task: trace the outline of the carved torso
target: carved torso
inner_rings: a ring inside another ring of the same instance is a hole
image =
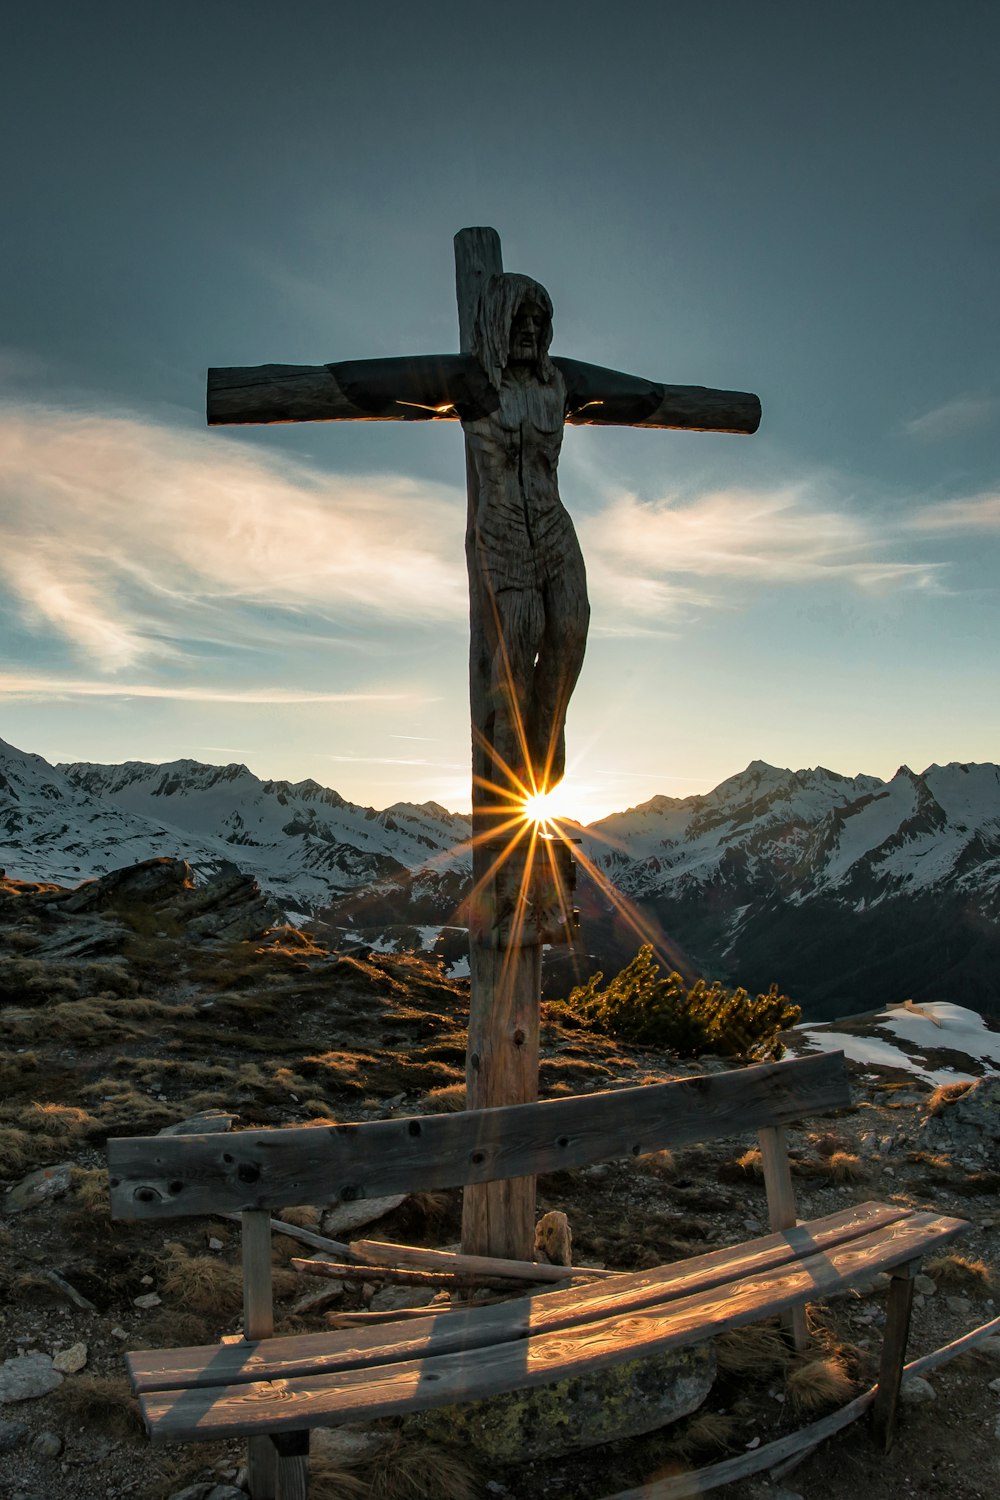
[[[578,547],[570,518],[559,497],[557,469],[562,442],[566,395],[563,377],[557,370],[549,384],[504,372],[499,408],[487,417],[462,422],[476,464],[479,492],[474,544],[481,564],[495,588],[543,589]]]

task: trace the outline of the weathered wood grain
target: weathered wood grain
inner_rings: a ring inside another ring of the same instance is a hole
[[[554,1332],[434,1357],[338,1371],[330,1376],[310,1376],[208,1388],[151,1392],[140,1398],[145,1419],[153,1440],[201,1439],[259,1432],[283,1432],[348,1421],[360,1416],[370,1420],[547,1383],[695,1342],[777,1313],[796,1302],[824,1296],[859,1279],[906,1262],[963,1231],[965,1222],[928,1214],[919,1214],[823,1254],[659,1307],[638,1310]]]
[[[879,1380],[873,1413],[873,1431],[884,1452],[889,1452],[894,1439],[903,1369],[914,1294],[914,1278],[920,1262],[915,1260],[897,1267],[891,1279],[888,1295]]]
[[[115,1218],[171,1218],[184,1215],[360,1199],[538,1174],[751,1131],[767,1124],[780,1124],[842,1106],[850,1099],[843,1054],[835,1053],[647,1086],[518,1106],[368,1123],[181,1137],[121,1138],[107,1142],[112,1210]],[[529,1251],[504,1258],[529,1259]]]
[[[350,1249],[360,1262],[369,1265],[462,1271],[472,1274],[501,1276],[528,1282],[564,1282],[575,1277],[589,1277],[604,1279],[620,1274],[603,1268],[557,1265],[534,1261],[524,1261],[485,1256],[465,1255],[452,1252],[366,1240],[351,1241]]]
[[[237,1342],[228,1346],[132,1352],[127,1357],[130,1374],[138,1393],[188,1385],[205,1385],[326,1373],[372,1363],[417,1359],[559,1330],[694,1295],[829,1251],[911,1218],[911,1210],[873,1202],[848,1209],[781,1234],[773,1234],[742,1245],[706,1252],[696,1257],[581,1288],[538,1294],[486,1308],[470,1307],[454,1311],[446,1320],[430,1314],[392,1339],[381,1329],[274,1338],[258,1345]]]
[[[272,1263],[269,1214],[254,1209],[241,1215],[241,1253],[243,1284],[243,1319],[244,1335],[247,1340],[262,1341],[269,1339],[273,1333]],[[274,1448],[265,1437],[250,1437],[247,1456],[248,1483],[254,1500],[266,1500],[277,1493],[277,1460]]]
[[[759,1137],[769,1214],[769,1224],[772,1231],[780,1231],[797,1223],[795,1197],[788,1154],[786,1130],[783,1126],[766,1126],[759,1131]],[[795,1348],[800,1351],[808,1347],[809,1339],[804,1307],[799,1306],[791,1309],[786,1316],[788,1328]]]
[[[303,421],[458,421],[463,415],[481,418],[497,408],[497,399],[471,352],[471,338],[463,353],[334,362],[315,366],[273,364],[209,369],[207,387],[207,425],[272,424]],[[751,393],[692,386],[666,385],[584,362],[555,356],[552,361],[565,378],[567,390],[565,421],[571,425],[628,426],[751,434],[760,426],[760,400]],[[463,303],[474,311],[474,296]]]

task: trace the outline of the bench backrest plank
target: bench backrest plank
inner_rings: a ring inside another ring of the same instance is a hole
[[[370,1198],[537,1174],[729,1136],[786,1123],[848,1104],[851,1096],[842,1052],[651,1085],[500,1108],[327,1127],[243,1131],[232,1134],[117,1139],[108,1142],[112,1213],[117,1218],[164,1218]]]

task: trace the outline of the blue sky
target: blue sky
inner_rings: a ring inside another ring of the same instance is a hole
[[[1000,288],[1000,12],[993,3],[690,4],[386,5],[366,11],[303,0],[285,9],[247,0],[99,3],[29,7],[7,17],[0,105],[4,129],[0,326],[0,610],[7,647],[0,670],[0,737],[52,759],[243,760],[261,776],[311,777],[377,807],[403,798],[469,805],[463,457],[457,425],[330,424],[233,431],[204,428],[204,378],[208,365],[324,361],[456,348],[451,235],[469,223],[498,228],[507,266],[542,280],[555,302],[554,351],[663,380],[757,391],[765,414],[757,437],[586,429],[568,432],[559,480],[587,556],[593,612],[588,656],[569,716],[567,793],[581,816],[708,788],[752,759],[890,776],[899,764],[1000,759],[996,655],[1000,545]]]

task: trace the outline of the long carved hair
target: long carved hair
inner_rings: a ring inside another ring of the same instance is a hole
[[[552,334],[552,302],[545,288],[529,277],[515,273],[504,272],[488,277],[482,287],[477,305],[474,326],[474,352],[493,388],[499,391],[509,358],[511,328],[516,312],[525,300],[535,301],[542,308],[545,318],[540,343],[538,375],[546,384],[554,378],[556,370],[548,355]]]

